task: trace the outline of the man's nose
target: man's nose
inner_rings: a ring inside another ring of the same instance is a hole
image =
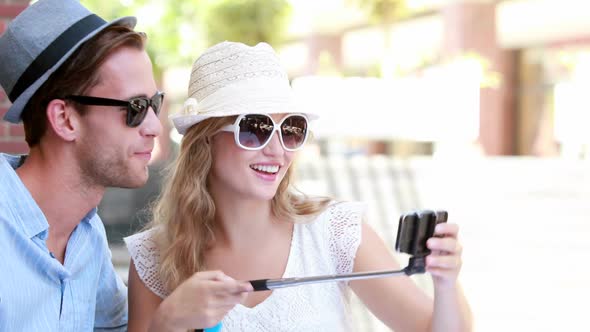
[[[162,124],[159,118],[156,114],[151,106],[146,117],[141,125],[140,130],[141,135],[146,136],[151,136],[156,137],[160,135],[163,129]]]

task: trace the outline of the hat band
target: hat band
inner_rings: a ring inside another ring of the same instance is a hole
[[[27,68],[20,77],[9,95],[10,102],[13,102],[30,86],[45,73],[50,69],[69,51],[81,40],[89,34],[107,22],[95,14],[92,14],[83,18],[74,24],[59,36],[42,52],[35,59]]]
[[[293,103],[292,91],[287,81],[265,78],[255,78],[228,85],[215,91],[203,99],[195,105],[185,105],[184,114],[191,114],[219,116],[225,116],[252,112],[252,110],[244,111],[250,107],[265,105],[269,107],[264,113],[277,113],[292,112]],[[235,113],[236,111],[242,109],[242,112]]]

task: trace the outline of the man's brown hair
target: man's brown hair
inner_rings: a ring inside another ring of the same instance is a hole
[[[82,95],[91,88],[99,83],[98,68],[103,64],[107,57],[117,49],[124,46],[144,49],[146,37],[144,33],[133,31],[130,27],[119,25],[114,25],[105,29],[86,42],[70,56],[68,60],[61,65],[37,91],[26,106],[22,114],[22,118],[25,134],[25,139],[30,147],[37,145],[47,130],[47,118],[46,107],[51,100],[69,95]],[[77,110],[83,113],[85,108],[78,104]]]

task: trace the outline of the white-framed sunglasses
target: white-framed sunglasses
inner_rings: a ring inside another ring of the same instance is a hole
[[[306,141],[308,136],[308,118],[303,114],[290,114],[284,118],[277,124],[269,114],[243,114],[238,116],[234,123],[221,128],[221,131],[229,132],[233,132],[236,145],[246,150],[259,150],[264,148],[270,141],[276,131],[278,131],[281,144],[286,151],[295,151],[300,149]]]

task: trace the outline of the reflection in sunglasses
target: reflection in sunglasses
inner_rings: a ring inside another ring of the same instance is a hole
[[[298,127],[290,126],[285,125],[285,126],[282,127],[282,130],[285,132],[293,134],[300,135],[303,133],[303,129]]]

